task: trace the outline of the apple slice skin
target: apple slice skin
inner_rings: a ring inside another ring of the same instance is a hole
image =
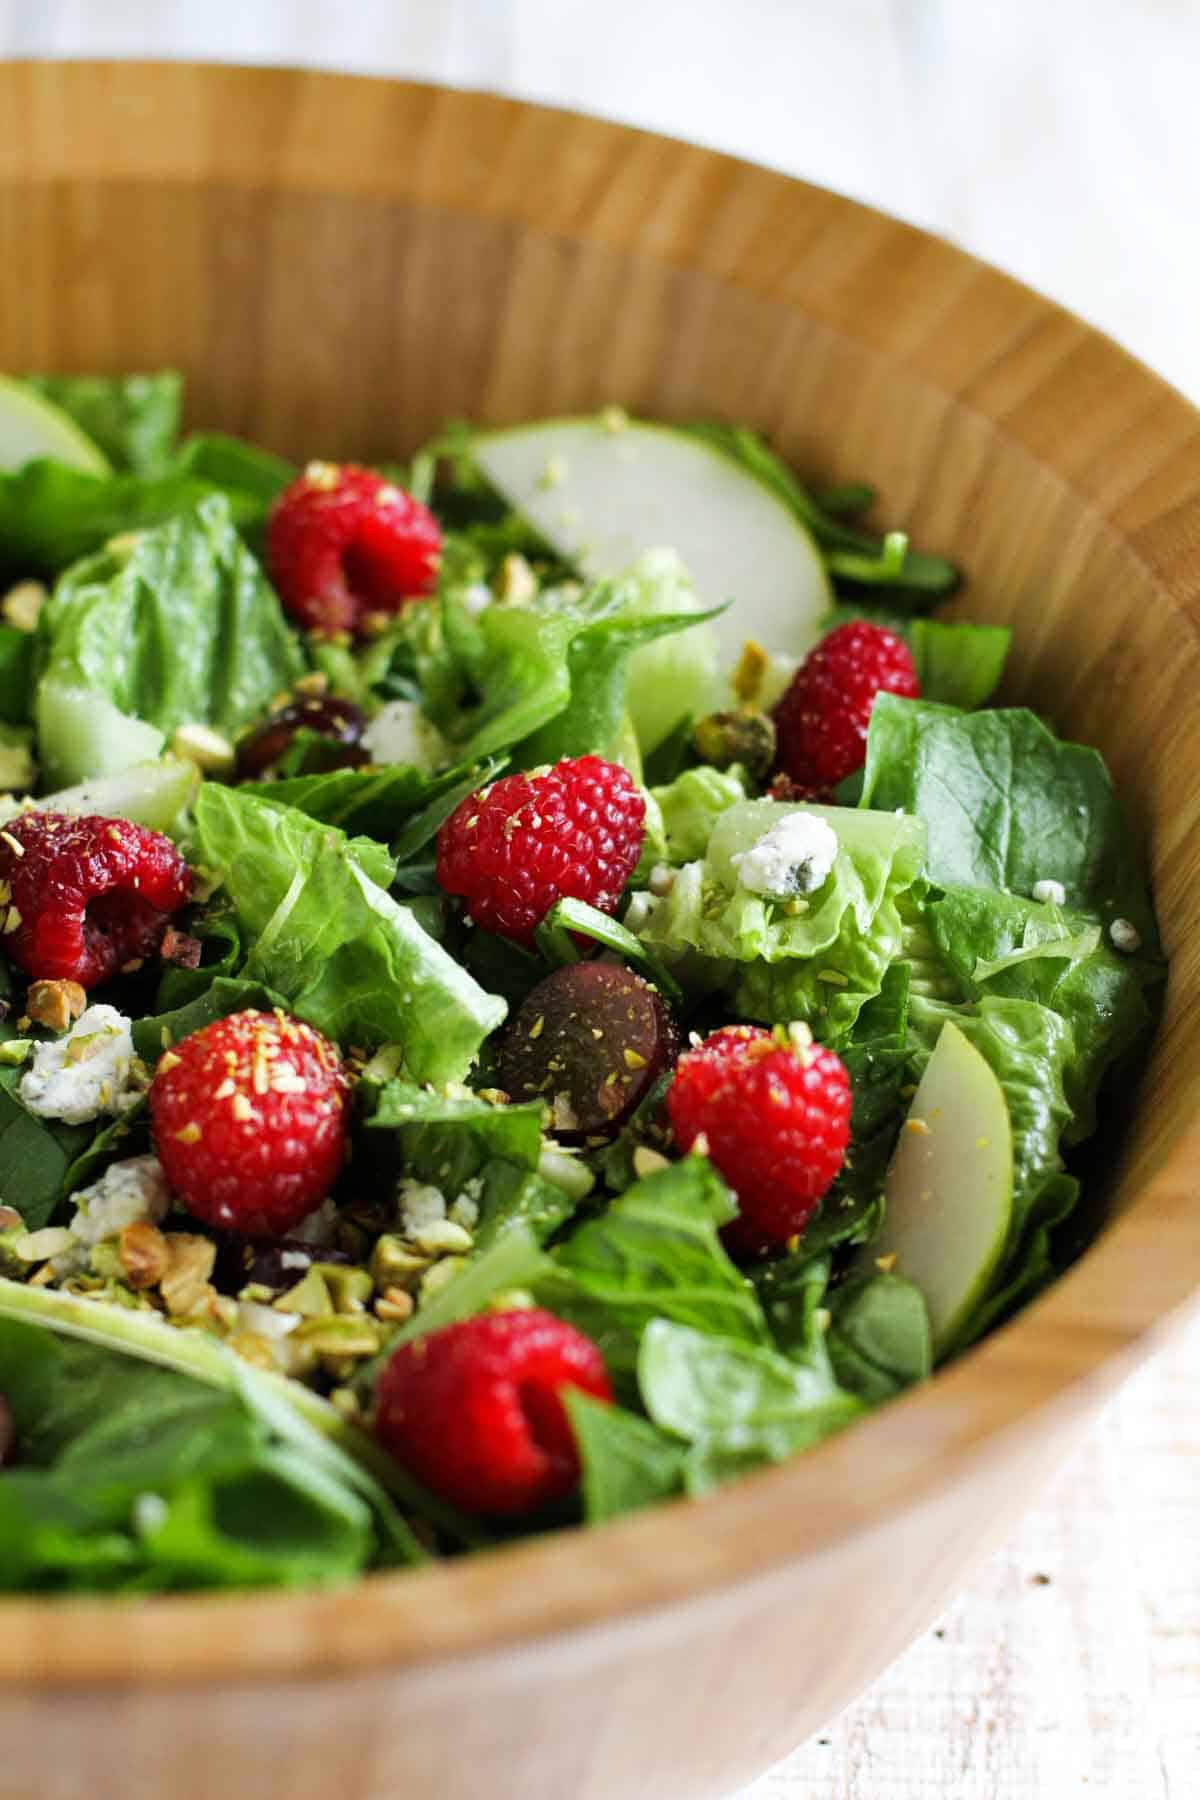
[[[735,602],[714,624],[725,661],[732,665],[748,637],[796,658],[817,640],[820,622],[832,603],[832,593],[821,555],[807,530],[784,503],[750,473],[700,439],[670,427],[623,419],[615,429],[603,417],[558,419],[479,435],[472,451],[485,476],[562,553],[575,558],[590,576],[619,575],[647,549],[669,548],[678,552],[708,606]]]
[[[61,409],[7,377],[0,376],[0,472],[11,472],[31,460],[42,457],[51,458],[86,473],[104,476],[111,473],[111,466],[101,451]]]
[[[887,1174],[885,1216],[881,1232],[860,1254],[864,1265],[895,1255],[895,1270],[921,1289],[929,1309],[935,1359],[950,1351],[994,1274],[1006,1244],[1011,1221],[1013,1160],[1011,1123],[1002,1087],[983,1055],[952,1022],[945,1023],[916,1092]]]

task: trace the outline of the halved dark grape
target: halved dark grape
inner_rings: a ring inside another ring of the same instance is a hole
[[[227,1239],[220,1243],[214,1280],[223,1292],[235,1295],[251,1283],[277,1294],[285,1292],[296,1285],[314,1263],[350,1264],[354,1259],[333,1246],[319,1246],[300,1239],[287,1237],[266,1243]]]
[[[679,1038],[669,1008],[650,983],[622,966],[594,961],[571,964],[555,970],[533,988],[507,1028],[499,1060],[499,1082],[514,1102],[542,1098],[551,1109],[553,1133],[569,1142],[610,1135],[624,1124],[661,1073],[676,1060]]]
[[[369,760],[366,753],[358,747],[366,724],[365,714],[352,701],[335,696],[311,696],[290,702],[275,713],[240,742],[237,749],[237,775],[244,780],[259,779],[271,770],[289,750],[298,732],[304,731],[328,740],[328,748],[321,746],[318,762],[322,772],[331,768],[360,766]]]

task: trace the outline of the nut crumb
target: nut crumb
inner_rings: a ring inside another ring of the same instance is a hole
[[[118,1242],[118,1254],[128,1285],[136,1290],[152,1288],[159,1284],[171,1266],[171,1256],[166,1238],[157,1226],[146,1220],[134,1220],[121,1231]]]
[[[73,980],[51,979],[33,981],[27,993],[26,1010],[30,1019],[56,1032],[64,1032],[69,1025],[82,1016],[87,1004],[87,995],[82,986]]]

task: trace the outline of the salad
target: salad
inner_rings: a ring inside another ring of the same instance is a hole
[[[815,1444],[920,1381],[1039,1291],[1082,1244],[1079,1147],[1142,1057],[1163,967],[1151,905],[1102,759],[1024,708],[994,705],[1010,634],[943,614],[959,578],[946,561],[863,527],[870,489],[810,490],[749,430],[641,424],[619,411],[495,432],[454,426],[405,465],[293,464],[225,435],[179,436],[181,380],[162,375],[0,381],[0,1590],[125,1591],[334,1582],[690,1496]]]

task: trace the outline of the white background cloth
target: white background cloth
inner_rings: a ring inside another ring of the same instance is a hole
[[[110,0],[0,0],[0,54],[164,56],[307,63],[459,83],[572,106],[709,143],[829,185],[933,228],[1006,267],[1101,325],[1199,401],[1200,0],[722,0]],[[988,1562],[944,1621],[823,1734],[752,1790],[752,1800],[1192,1800],[1200,1791],[1200,1330],[1195,1330],[1132,1384],[1004,1551]]]

